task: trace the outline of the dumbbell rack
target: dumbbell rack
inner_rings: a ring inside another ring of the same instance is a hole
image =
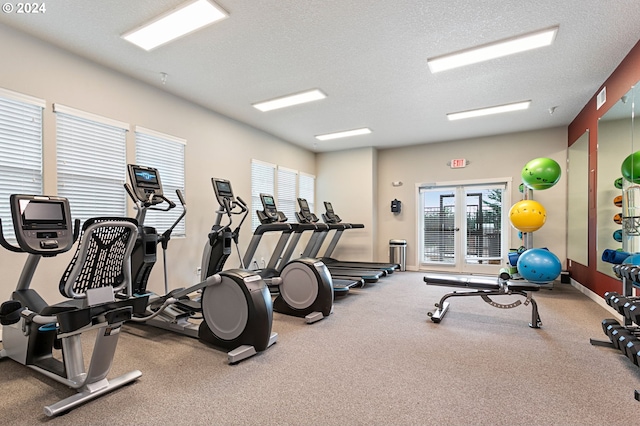
[[[617,319],[606,319],[602,321],[603,332],[609,337],[609,341],[590,339],[591,345],[610,347],[618,350],[637,366],[640,367],[640,297],[633,297],[633,291],[634,283],[640,282],[640,266],[622,264],[613,266],[614,273],[622,279],[623,288],[622,295],[616,292],[607,292],[604,296],[606,303],[617,311],[623,318],[622,325]],[[640,402],[640,391],[634,390],[634,398]]]

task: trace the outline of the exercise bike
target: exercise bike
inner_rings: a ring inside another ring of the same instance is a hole
[[[148,210],[168,211],[177,205],[164,196],[158,169],[136,165],[128,165],[128,174],[131,185],[125,184],[127,192],[136,205],[136,218],[139,224],[139,235],[133,250],[132,258],[133,286],[124,296],[131,297],[147,294],[147,282],[152,269],[156,262],[158,244],[162,246],[164,268],[165,296],[151,295],[146,315],[134,318],[133,320],[193,337],[227,351],[229,364],[234,364],[267,349],[277,341],[277,333],[272,333],[273,308],[268,288],[260,276],[241,269],[221,270],[225,262],[220,262],[216,272],[205,276],[198,284],[185,288],[168,291],[168,281],[166,267],[166,250],[173,230],[186,214],[186,203],[179,189],[176,192],[184,211],[162,235],[157,233],[155,228],[143,225]],[[223,240],[223,245],[231,246],[229,242]]]
[[[107,379],[113,360],[122,324],[134,315],[144,313],[147,297],[116,301],[114,294],[131,283],[130,256],[137,234],[137,222],[127,218],[97,218],[86,220],[80,232],[78,219],[73,225],[67,198],[25,195],[11,195],[10,200],[13,225],[18,246],[11,245],[4,237],[0,221],[0,245],[13,252],[28,254],[22,273],[10,301],[4,302],[0,308],[0,322],[3,327],[3,348],[0,352],[0,358],[9,358],[76,390],[75,394],[43,408],[47,416],[57,415],[138,379],[142,374],[136,369],[113,379]],[[59,291],[69,300],[49,306],[30,285],[39,262],[44,257],[52,257],[70,250],[79,236],[79,241],[76,253],[59,283]],[[88,369],[85,368],[81,338],[82,333],[97,328],[96,338]]]

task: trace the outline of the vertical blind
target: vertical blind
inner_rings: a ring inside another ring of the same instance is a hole
[[[288,220],[288,222],[296,222],[295,215],[297,208],[297,192],[296,188],[297,178],[297,171],[278,166],[277,194],[278,210],[284,213]]]
[[[275,189],[275,172],[276,166],[272,164],[256,160],[252,160],[251,165],[251,189],[252,193],[251,208],[251,214],[252,230],[254,230],[261,224],[256,213],[257,210],[262,210],[262,204],[260,200],[260,194],[263,193],[274,195]]]
[[[123,186],[126,172],[125,138],[126,128],[108,119],[101,120],[99,117],[80,112],[76,114],[70,108],[53,106],[56,113],[58,194],[69,199],[73,218],[83,220],[97,216],[126,216],[126,198]]]
[[[14,242],[15,238],[12,225],[9,201],[10,194],[18,193],[38,195],[43,193],[42,176],[42,113],[45,105],[44,101],[8,91],[0,90],[0,156],[2,160],[0,164],[0,216],[2,220],[2,229],[5,236],[9,241]]]
[[[301,172],[300,171],[299,178],[299,197],[306,199],[309,205],[311,211],[318,214],[315,210],[315,176]]]
[[[163,189],[164,196],[175,203],[176,207],[168,211],[157,211],[149,210],[145,218],[145,226],[155,227],[159,234],[168,229],[182,213],[182,208],[176,192],[179,188],[184,194],[185,188],[184,171],[185,140],[138,127],[136,127],[136,161],[137,165],[152,167],[158,170]],[[171,236],[185,236],[187,231],[184,218],[176,225]],[[167,207],[166,203],[159,206],[163,208]]]

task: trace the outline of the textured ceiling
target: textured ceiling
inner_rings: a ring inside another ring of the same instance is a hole
[[[147,53],[120,38],[122,34],[183,2],[179,0],[120,0],[98,1],[57,0],[46,3],[47,11],[40,15],[0,14],[0,22],[244,123],[316,152],[368,146],[388,147],[453,140],[568,125],[640,38],[640,0],[540,0],[533,2],[506,0],[220,0],[216,2],[229,13],[229,18]],[[427,58],[556,25],[560,28],[553,46],[433,75],[426,65]],[[253,108],[251,103],[318,87],[329,96],[324,101],[263,113]],[[448,122],[446,113],[520,101],[532,99],[530,110],[495,116]],[[320,143],[313,135],[361,127],[371,127],[373,134]],[[161,73],[168,74],[166,85],[161,85]]]

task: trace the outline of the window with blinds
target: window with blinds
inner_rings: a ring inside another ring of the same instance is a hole
[[[295,213],[297,209],[297,179],[298,175],[297,171],[278,166],[277,193],[277,202],[278,210],[284,213],[284,215],[288,218],[288,222],[296,222]]]
[[[298,197],[305,198],[308,202],[312,212],[314,211],[315,189],[315,176],[294,170],[257,160],[252,160],[251,167],[252,179],[251,177],[252,191],[252,230],[255,230],[260,224],[256,214],[256,210],[262,210],[263,207],[259,197],[260,193],[272,194],[275,198],[278,210],[285,214],[289,222],[296,222],[295,213],[298,209],[297,200]]]
[[[5,238],[11,242],[15,242],[15,236],[12,225],[9,198],[11,194],[17,193],[38,195],[43,193],[42,172],[42,118],[45,101],[0,88],[0,159],[0,216],[2,220],[2,228]]]
[[[73,218],[83,221],[94,216],[126,216],[126,197],[123,185],[125,181],[126,169],[125,136],[129,125],[60,105],[53,105],[56,116],[57,148],[57,175],[58,195],[69,199]]]
[[[176,207],[168,211],[157,211],[149,210],[145,218],[145,226],[150,226],[156,228],[157,232],[161,233],[170,228],[182,213],[182,208],[175,190],[185,191],[184,166],[184,160],[186,140],[159,133],[148,129],[136,127],[136,164],[141,166],[152,167],[158,170],[163,189],[164,196],[175,203]],[[176,225],[171,236],[185,236],[187,231],[184,218]],[[163,209],[168,204],[162,204]]]
[[[252,230],[254,230],[261,224],[255,211],[264,209],[260,200],[260,194],[263,193],[270,194],[275,196],[275,174],[276,166],[272,164],[256,160],[252,160],[251,165],[251,189],[252,193],[251,208],[251,214]]]
[[[306,199],[309,205],[311,211],[319,215],[319,213],[315,212],[315,176],[301,172],[299,174],[299,187],[298,189],[299,197]]]

